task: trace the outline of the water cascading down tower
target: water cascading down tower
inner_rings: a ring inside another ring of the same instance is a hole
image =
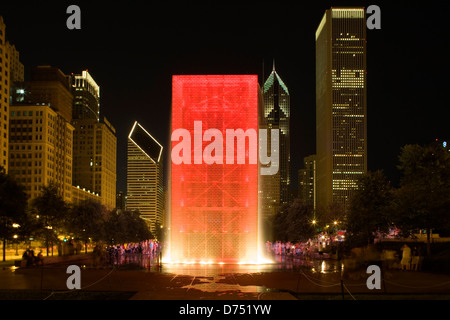
[[[260,92],[257,75],[197,75],[195,76],[173,76],[172,99],[172,146],[170,176],[171,193],[170,252],[170,261],[177,262],[238,263],[256,261],[258,253],[258,97]]]

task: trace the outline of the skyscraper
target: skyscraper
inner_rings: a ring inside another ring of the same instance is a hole
[[[20,53],[19,53],[14,45],[8,42],[6,43],[8,50],[10,62],[10,85],[11,87],[15,86],[16,83],[23,83],[24,79],[24,66],[20,61]]]
[[[15,96],[10,107],[9,158],[10,174],[19,182],[23,184],[31,199],[37,197],[42,186],[52,183],[57,186],[59,193],[67,203],[72,201],[72,161],[73,127],[70,123],[72,98],[67,80],[60,69],[48,66],[33,68],[31,80],[24,87],[31,94],[27,95],[20,94]],[[15,63],[14,81],[19,83],[22,79],[20,64]],[[26,90],[16,86],[16,90]],[[18,55],[14,54],[16,60]],[[25,99],[15,99],[21,97]]]
[[[95,119],[75,119],[71,122],[74,128],[73,135],[73,182],[74,186],[78,186],[94,192],[100,195],[100,202],[109,209],[115,208],[116,202],[116,184],[117,176],[116,172],[117,144],[116,130],[105,117],[99,122]]]
[[[9,77],[8,51],[6,49],[6,38],[5,34],[6,30],[6,26],[3,20],[3,17],[0,16],[0,57],[1,79],[0,84],[2,88],[3,86],[5,91],[0,92],[0,166],[4,167],[7,172],[8,170],[8,162],[9,140],[9,87],[8,83]]]
[[[27,87],[30,92],[30,101],[25,101],[26,103],[37,104],[43,103],[47,104],[61,115],[66,120],[70,122],[72,118],[72,108],[73,96],[67,78],[61,70],[55,67],[47,66],[39,66],[31,69],[31,81],[27,83]]]
[[[367,172],[367,113],[366,94],[367,90],[366,67],[366,21],[364,8],[331,8],[325,12],[316,32],[316,120],[317,202],[318,206],[324,207],[334,204],[339,204],[346,210],[353,191],[358,188],[357,179],[363,174]]]
[[[21,103],[25,101],[26,93],[24,79],[24,65],[20,61],[20,55],[15,46],[7,42],[7,46],[9,54],[10,64],[10,77],[9,81],[10,87],[10,105],[16,105]]]
[[[311,155],[304,158],[304,169],[300,169],[298,173],[299,173],[299,187],[298,198],[300,198],[305,205],[311,206],[311,208],[316,209],[316,193],[317,191],[315,187],[316,181],[316,155]]]
[[[83,70],[81,74],[76,75],[72,74],[68,77],[70,85],[72,89],[72,93],[74,96],[72,111],[72,119],[95,119],[99,122],[100,108],[100,88],[92,77],[87,70]]]
[[[12,93],[15,92],[15,86],[17,82],[23,82],[24,78],[24,72],[23,65],[19,60],[19,54],[14,45],[6,41],[6,26],[2,16],[0,16],[0,96],[0,165],[8,172],[9,133],[9,120],[10,106],[12,102],[11,97]]]
[[[264,108],[264,115],[263,119],[265,127],[270,131],[270,129],[279,129],[280,148],[279,151],[280,162],[279,173],[276,175],[263,177],[263,180],[272,185],[276,185],[276,188],[268,192],[267,196],[280,203],[276,205],[282,205],[288,202],[290,198],[290,137],[289,132],[290,110],[290,98],[289,91],[283,81],[275,70],[275,63],[274,61],[272,71],[263,86]],[[279,182],[274,183],[273,180],[279,180]],[[271,182],[265,180],[272,180]]]
[[[73,184],[100,194],[101,203],[109,209],[115,208],[116,202],[116,178],[117,142],[116,131],[112,124],[104,117],[100,119],[100,88],[86,69],[80,74],[72,74],[67,77],[73,95],[72,114],[72,125],[74,126],[73,151]]]
[[[141,216],[147,223],[154,236],[157,227],[163,224],[164,196],[163,176],[162,145],[136,121],[128,137],[127,168],[127,197],[126,210],[138,210]]]
[[[39,196],[42,186],[52,183],[56,186],[60,195],[68,203],[72,202],[72,146],[73,126],[58,112],[48,104],[42,103],[38,105],[19,105],[10,107],[10,134],[9,173],[15,180],[23,185],[29,197],[29,201]]]

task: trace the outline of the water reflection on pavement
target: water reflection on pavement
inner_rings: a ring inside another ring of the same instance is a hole
[[[342,271],[344,267],[343,262],[332,259],[316,259],[296,257],[280,255],[274,255],[273,259],[275,263],[274,264],[274,268],[276,268],[271,271],[278,269],[284,271],[292,270],[293,271],[297,271],[301,269],[304,271],[310,271],[313,273],[338,273]]]
[[[270,262],[258,264],[221,264],[181,263],[160,263],[159,257],[149,255],[130,254],[126,255],[122,255],[111,260],[110,265],[122,268],[142,269],[149,271],[157,271],[174,274],[180,274],[199,277],[210,277],[226,273],[254,273],[284,271],[309,271],[313,273],[337,273],[342,271],[344,267],[343,262],[331,259],[316,259],[295,257],[283,255],[274,255],[270,257]]]
[[[182,277],[190,277],[191,282],[181,288],[188,290],[200,290],[204,292],[221,292],[238,291],[242,293],[250,293],[263,294],[272,290],[262,285],[242,285],[242,280],[246,278],[252,283],[253,277],[260,276],[265,273],[278,272],[291,272],[296,273],[301,270],[310,273],[331,274],[340,272],[343,266],[340,262],[330,259],[307,259],[289,256],[279,255],[275,255],[271,257],[271,263],[257,264],[209,264],[191,263],[187,264],[179,263],[167,263],[159,264],[159,258],[146,255],[125,255],[119,257],[111,263],[120,268],[130,268],[134,269],[138,268],[147,272],[160,272],[171,276],[171,282],[175,282]]]

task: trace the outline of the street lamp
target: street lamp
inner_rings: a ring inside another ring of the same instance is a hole
[[[15,255],[17,256],[19,255],[18,250],[18,242],[17,240],[18,236],[16,233],[14,236],[13,234],[13,238],[15,239],[16,248],[16,252]]]
[[[335,221],[333,222],[334,226],[334,230],[336,234],[336,239],[337,237],[338,225],[338,221]]]
[[[15,255],[17,256],[19,255],[18,250],[18,236],[19,235],[15,234],[13,236],[16,246],[16,251]],[[14,223],[13,222],[12,227],[16,229],[20,227],[20,225],[16,223]]]

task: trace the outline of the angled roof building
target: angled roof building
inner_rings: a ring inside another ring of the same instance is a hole
[[[138,210],[141,216],[147,223],[151,231],[155,235],[156,228],[162,225],[163,221],[163,212],[164,208],[163,203],[164,198],[163,181],[163,168],[162,155],[163,147],[151,134],[136,121],[128,137],[127,158],[127,199],[126,210]]]

